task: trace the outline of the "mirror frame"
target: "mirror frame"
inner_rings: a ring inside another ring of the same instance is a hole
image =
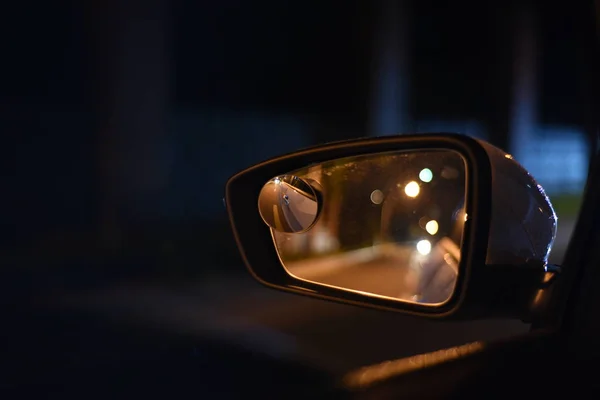
[[[255,279],[271,288],[322,299],[384,310],[398,311],[415,316],[448,317],[456,313],[466,300],[472,265],[485,265],[491,208],[491,165],[487,153],[476,139],[458,134],[445,134],[441,133],[378,137],[336,142],[304,149],[265,161],[240,172],[229,179],[226,186],[225,201],[236,243],[246,266]],[[316,164],[340,158],[389,152],[414,151],[424,151],[428,150],[454,150],[464,157],[466,165],[466,211],[470,217],[465,223],[458,278],[453,295],[443,304],[434,306],[376,297],[304,281],[289,275],[281,264],[268,227],[263,221],[256,206],[259,193],[265,183],[275,176]]]

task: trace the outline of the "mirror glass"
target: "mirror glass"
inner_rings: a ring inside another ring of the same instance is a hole
[[[458,153],[450,150],[428,150],[383,153],[337,159],[311,166],[276,177],[266,183],[259,197],[259,210],[264,221],[271,229],[274,243],[282,264],[289,274],[303,280],[366,294],[437,306],[448,300],[452,294],[457,280],[464,223],[467,219],[465,212],[466,184],[466,170],[464,158]]]
[[[278,232],[295,233],[306,231],[316,222],[321,204],[315,187],[317,182],[307,181],[297,176],[289,175],[273,178],[263,186],[259,195],[259,211],[264,222]]]

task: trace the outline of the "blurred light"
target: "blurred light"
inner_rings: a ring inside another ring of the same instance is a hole
[[[468,214],[465,213],[464,216],[464,221],[466,222],[468,218]]]
[[[509,154],[505,154],[505,158],[509,159],[513,159],[513,156]]]
[[[404,190],[407,196],[411,197],[415,198],[414,197],[418,196],[419,192],[420,192],[420,188],[418,183],[414,181],[410,181],[405,187]]]
[[[372,202],[372,203],[377,204],[377,205],[382,203],[384,198],[383,192],[381,190],[377,189],[371,193],[370,198]]]
[[[438,221],[432,220],[428,222],[427,223],[425,227],[426,230],[429,234],[434,235],[438,232],[439,226],[437,222]]]
[[[431,219],[437,219],[441,218],[441,210],[438,204],[432,204],[427,211],[427,216]]]
[[[418,242],[416,246],[419,253],[423,255],[428,255],[431,251],[431,243],[427,240],[422,240]]]
[[[275,184],[280,184],[281,182],[282,181],[278,178],[275,178],[274,181]]]
[[[422,170],[421,171],[419,175],[420,180],[427,183],[432,181],[433,175],[433,174],[431,170],[427,168],[426,168]]]
[[[441,173],[441,176],[446,179],[454,179],[458,178],[459,174],[459,171],[453,168],[449,167],[444,167],[444,168]]]

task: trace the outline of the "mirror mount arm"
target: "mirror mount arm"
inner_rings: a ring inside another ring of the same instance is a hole
[[[547,279],[542,283],[546,286],[549,286],[554,280],[557,276],[559,276],[562,270],[561,266],[556,264],[546,264],[545,266],[547,274]]]
[[[459,313],[470,319],[477,318],[517,318],[527,322],[533,322],[543,310],[553,286],[552,283],[560,276],[561,268],[557,265],[544,263],[539,261],[528,261],[523,264],[487,264],[481,268],[472,268],[469,285],[467,289],[468,305]]]

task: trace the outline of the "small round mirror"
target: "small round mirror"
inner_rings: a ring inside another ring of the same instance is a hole
[[[287,175],[273,178],[264,185],[259,195],[258,204],[260,214],[265,223],[271,228],[279,232],[286,233],[296,233],[308,230],[316,221],[318,217],[320,206],[318,193],[313,186],[301,178],[291,175]]]

